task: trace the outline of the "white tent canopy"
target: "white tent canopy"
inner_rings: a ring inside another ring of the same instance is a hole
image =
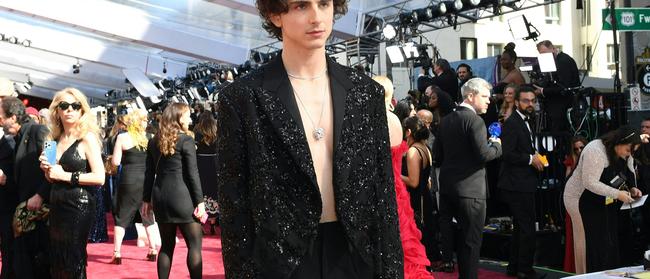
[[[125,83],[123,69],[138,69],[151,79],[184,76],[187,65],[203,61],[212,61],[237,65],[248,60],[251,49],[274,42],[262,28],[254,0],[68,0],[49,1],[28,0],[0,0],[0,32],[6,39],[0,43],[0,74],[17,82],[27,82],[27,74],[35,85],[28,94],[51,99],[54,92],[68,86],[78,88],[93,98],[103,99],[106,92],[112,89],[126,89],[129,85]],[[363,20],[358,19],[363,12],[403,2],[405,6],[412,8],[425,6],[430,2],[423,0],[406,1],[386,0],[351,0],[349,4],[349,12],[335,23],[333,35],[342,39],[353,38],[359,34]],[[73,73],[73,65],[78,62],[81,66],[78,74]],[[10,37],[15,37],[17,44],[7,42]],[[20,44],[28,40],[30,47]]]

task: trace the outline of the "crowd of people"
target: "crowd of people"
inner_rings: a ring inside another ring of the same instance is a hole
[[[219,224],[226,278],[433,278],[433,271],[453,272],[457,264],[460,278],[477,278],[483,229],[488,208],[490,161],[496,168],[497,197],[508,206],[513,225],[508,275],[520,278],[539,278],[534,269],[536,206],[535,194],[540,183],[540,173],[549,165],[538,142],[536,104],[542,102],[549,115],[550,131],[566,132],[565,120],[555,114],[570,106],[566,89],[574,86],[575,61],[545,40],[537,45],[539,53],[552,52],[559,66],[555,84],[528,85],[516,66],[515,44],[508,44],[499,62],[505,73],[495,86],[473,74],[470,65],[460,64],[455,73],[446,59],[433,60],[433,77],[424,73],[418,80],[418,89],[399,102],[393,98],[394,88],[388,77],[367,75],[340,65],[325,55],[325,45],[335,18],[347,12],[346,1],[292,1],[283,5],[271,0],[256,0],[265,30],[282,41],[283,51],[274,60],[220,89],[218,103],[205,106],[169,103],[160,114],[134,110],[119,115],[114,126],[103,135],[83,93],[71,87],[57,92],[44,116],[27,108],[15,95],[9,80],[0,79],[0,122],[4,133],[0,141],[0,232],[3,278],[86,278],[86,249],[93,226],[106,216],[99,204],[106,180],[115,187],[111,209],[115,220],[114,249],[110,264],[122,265],[122,242],[133,221],[142,222],[149,247],[145,259],[157,262],[158,278],[169,278],[178,230],[189,248],[186,263],[191,278],[202,278],[202,223],[207,223],[211,234]],[[642,122],[642,131],[624,126],[590,142],[580,138],[558,142],[567,143],[564,201],[569,218],[567,257],[577,273],[605,270],[622,264],[618,247],[620,207],[641,197],[650,183],[650,118]],[[501,135],[488,135],[487,125],[500,122]],[[646,214],[645,231],[650,227],[650,214]]]

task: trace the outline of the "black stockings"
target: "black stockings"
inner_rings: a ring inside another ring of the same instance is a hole
[[[158,223],[162,244],[158,257],[157,268],[159,279],[165,279],[169,278],[170,269],[176,242],[176,234],[177,228],[179,228],[188,248],[187,264],[191,279],[198,279],[202,278],[202,257],[201,253],[202,245],[202,228],[200,224],[195,222],[190,223],[177,224],[173,223]]]

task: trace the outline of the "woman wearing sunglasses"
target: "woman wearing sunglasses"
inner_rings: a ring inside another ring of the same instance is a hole
[[[50,238],[50,269],[52,278],[86,278],[86,271],[87,259],[86,246],[91,226],[95,217],[96,191],[104,182],[104,168],[101,156],[101,144],[96,120],[90,110],[87,100],[83,93],[73,88],[67,88],[61,91],[57,92],[49,108],[51,115],[50,131],[49,138],[57,142],[56,155],[57,160],[54,165],[49,164],[45,156],[40,156],[41,165],[46,177],[52,184],[50,196],[49,234]]]
[[[642,136],[632,128],[625,126],[610,132],[586,145],[578,160],[577,166],[565,185],[564,196],[564,203],[572,221],[575,268],[578,274],[605,270],[619,267],[618,213],[623,203],[627,204],[633,202],[643,194],[636,187],[636,178],[634,170],[634,160],[631,155],[632,151],[636,149],[642,141],[647,142],[647,137]]]

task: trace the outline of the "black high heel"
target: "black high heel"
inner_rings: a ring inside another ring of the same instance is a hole
[[[121,265],[121,256],[119,252],[116,251],[115,250],[112,258],[110,264],[119,265]]]
[[[157,258],[157,251],[154,249],[150,249],[146,257],[147,259],[147,261],[156,262]]]

